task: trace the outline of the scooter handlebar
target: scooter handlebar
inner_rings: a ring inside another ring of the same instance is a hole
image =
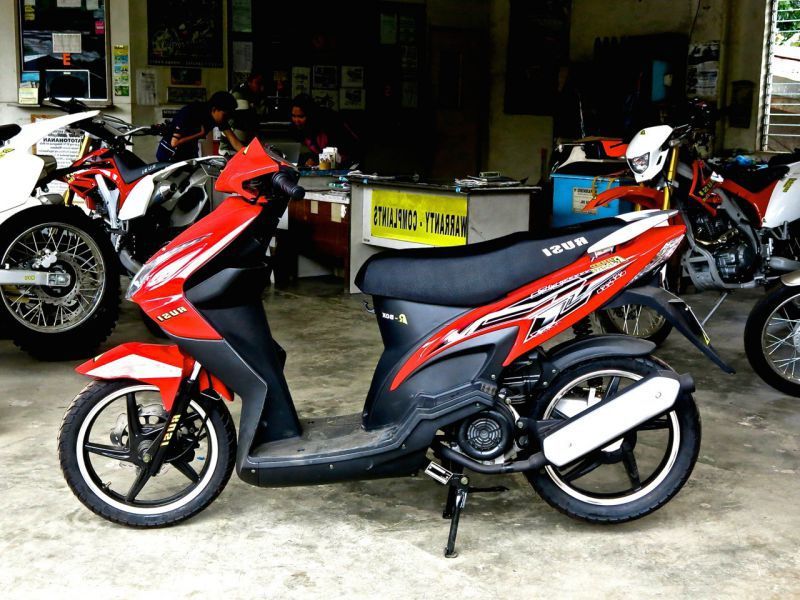
[[[279,172],[273,176],[272,185],[275,190],[283,193],[291,199],[299,200],[303,198],[305,194],[305,189],[301,186],[297,185],[290,175],[283,172]]]

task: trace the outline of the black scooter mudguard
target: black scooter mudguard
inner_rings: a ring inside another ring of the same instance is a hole
[[[636,304],[646,306],[655,310],[660,314],[705,355],[727,373],[732,374],[736,371],[722,359],[711,344],[710,339],[692,310],[683,300],[662,288],[651,285],[647,285],[639,287],[627,288],[603,308],[614,308],[629,304]]]

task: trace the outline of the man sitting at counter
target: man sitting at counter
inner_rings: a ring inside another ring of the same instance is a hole
[[[306,94],[300,94],[293,99],[291,109],[291,118],[293,129],[298,140],[307,148],[307,152],[301,154],[298,164],[299,168],[319,166],[319,156],[326,147],[337,147],[340,160],[336,168],[347,169],[360,159],[360,144],[357,136],[337,112],[318,106],[311,97]]]

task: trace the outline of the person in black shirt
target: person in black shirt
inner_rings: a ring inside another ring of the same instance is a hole
[[[230,129],[229,120],[237,105],[236,99],[229,93],[220,91],[213,94],[208,102],[199,102],[190,104],[182,108],[171,121],[164,136],[159,144],[156,154],[157,160],[163,162],[176,162],[198,157],[198,140],[207,137],[214,127],[218,127],[231,146],[237,151],[243,147],[242,143]]]

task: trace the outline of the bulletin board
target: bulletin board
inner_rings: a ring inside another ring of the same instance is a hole
[[[108,35],[108,23],[107,0],[17,0],[19,21],[20,59],[20,82],[39,86],[41,99],[51,96],[98,101],[109,100]]]
[[[147,6],[148,48],[148,65],[190,67],[200,67],[219,68],[223,67],[223,0],[148,0]]]

